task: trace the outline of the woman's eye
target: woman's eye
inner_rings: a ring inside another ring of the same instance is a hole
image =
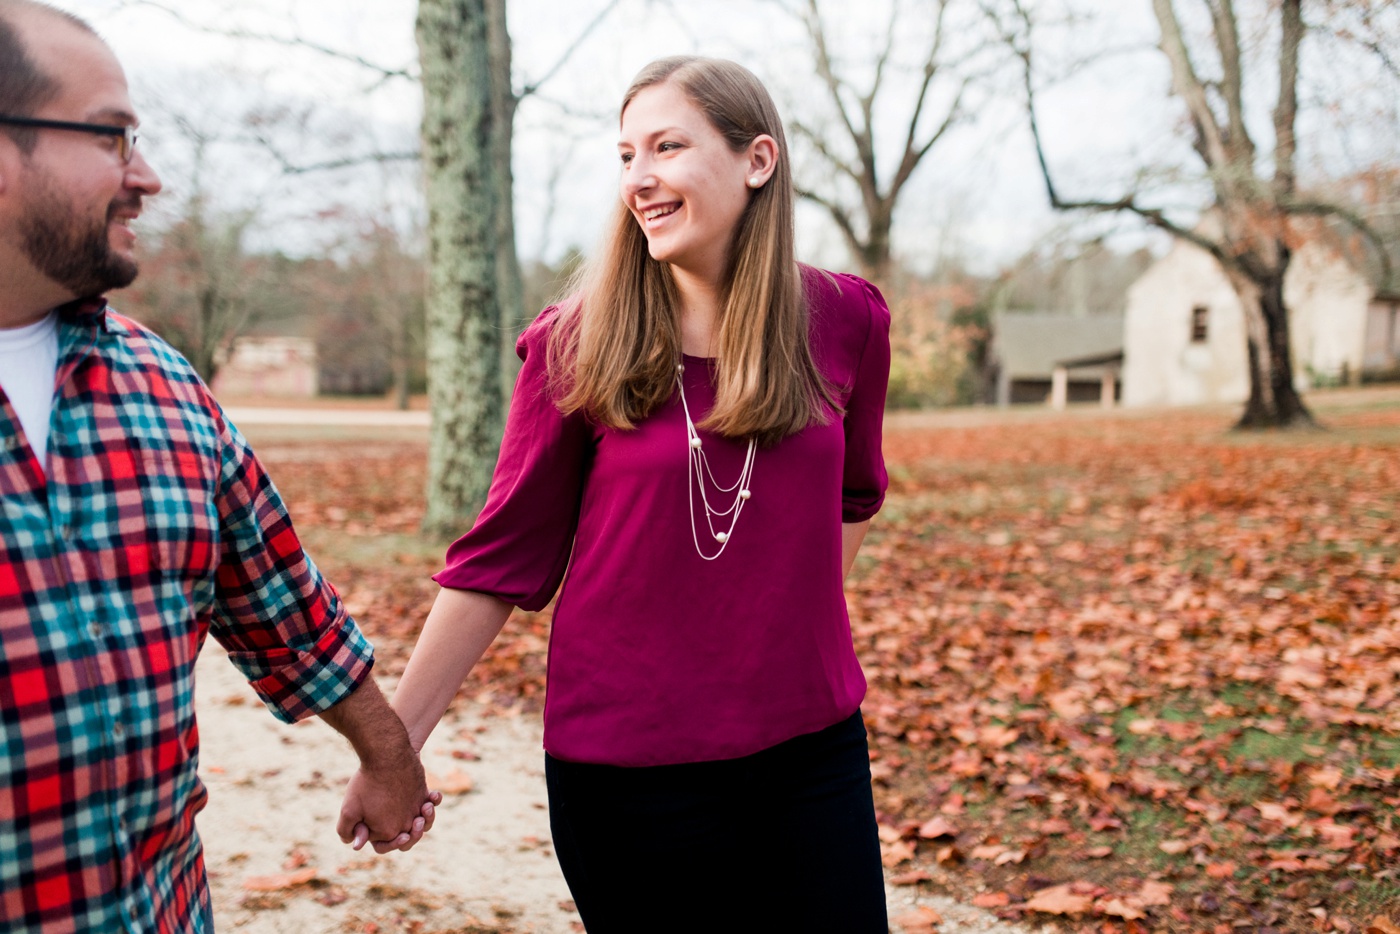
[[[679,143],[671,142],[663,142],[658,147],[658,151],[665,152],[681,148]]]
[[[623,153],[619,155],[623,165],[629,164],[633,157],[633,154],[629,153]]]

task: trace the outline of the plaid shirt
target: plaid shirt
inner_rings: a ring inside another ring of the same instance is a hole
[[[323,710],[345,697],[369,674],[373,651],[302,549],[279,496],[249,448],[182,356],[136,323],[91,302],[63,308],[47,479],[23,436],[17,416],[0,390],[0,766],[0,929],[7,931],[195,932],[208,929],[209,899],[201,846],[192,822],[208,796],[197,776],[198,737],[193,706],[193,664],[207,632],[212,632],[273,713],[288,723]]]

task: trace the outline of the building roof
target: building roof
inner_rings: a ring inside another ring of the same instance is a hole
[[[1060,313],[1007,311],[997,314],[993,321],[992,354],[1004,374],[1013,378],[1049,378],[1056,364],[1075,364],[1074,368],[1087,367],[1094,363],[1105,363],[1123,351],[1124,317],[1121,313],[1083,315]]]

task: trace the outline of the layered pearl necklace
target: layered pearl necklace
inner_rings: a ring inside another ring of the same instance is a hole
[[[755,440],[750,438],[744,463],[739,477],[732,486],[724,487],[714,478],[703,449],[703,444],[689,411],[683,384],[684,365],[678,363],[676,379],[680,394],[686,427],[688,450],[687,484],[693,542],[700,557],[708,562],[714,560],[722,554],[732,535],[743,507],[751,497],[750,485],[755,459]],[[719,543],[719,549],[712,555],[707,555],[702,547],[695,518],[694,501],[697,486],[700,493],[708,530],[713,539]],[[708,486],[713,486],[717,497],[733,493],[734,501],[725,509],[716,509],[709,503]],[[722,524],[727,516],[728,529],[716,530],[716,519]]]

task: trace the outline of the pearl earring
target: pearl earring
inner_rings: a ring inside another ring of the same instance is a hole
[[[762,180],[758,177],[752,177],[748,179],[748,183],[749,187],[757,189],[761,184]]]

